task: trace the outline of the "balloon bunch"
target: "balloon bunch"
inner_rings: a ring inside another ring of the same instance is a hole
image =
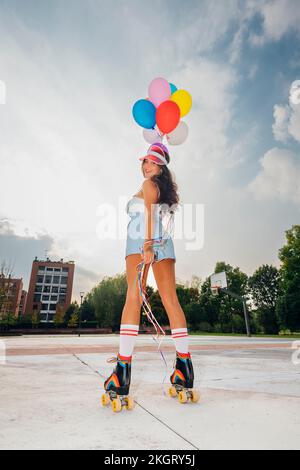
[[[188,127],[186,123],[180,120],[183,116],[187,115],[191,108],[192,104],[192,96],[185,90],[179,89],[173,84],[162,78],[158,77],[151,81],[148,90],[149,98],[137,100],[132,109],[132,113],[135,120],[140,126],[144,128],[143,135],[146,141],[151,144],[157,142],[162,142],[165,135],[169,145],[180,145],[187,139],[188,133]]]

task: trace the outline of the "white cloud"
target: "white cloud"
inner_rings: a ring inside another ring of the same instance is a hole
[[[282,201],[295,203],[298,207],[300,203],[300,155],[286,149],[281,149],[276,147],[267,151],[260,160],[261,168],[258,174],[253,181],[249,184],[247,189],[259,200],[268,199],[274,200],[278,199]],[[274,138],[278,141],[285,143],[292,137],[298,142],[300,142],[300,103],[298,103],[298,82],[293,82],[290,88],[289,100],[289,104],[283,105],[275,105],[273,114],[274,120],[272,127]]]
[[[286,149],[272,148],[264,154],[260,161],[262,167],[260,172],[252,182],[248,186],[248,190],[253,193],[254,197],[259,200],[269,199],[273,201],[277,199],[286,202],[292,202],[299,206],[300,206],[300,187],[299,183],[300,179],[300,159],[298,155]]]
[[[300,34],[300,15],[299,0],[270,0],[268,1],[260,2],[256,3],[256,12],[259,12],[263,19],[263,29],[262,34],[256,34],[252,33],[249,38],[252,44],[258,46],[264,45],[267,41],[278,41],[287,33],[293,31]]]
[[[250,23],[254,16],[260,13],[263,5],[266,0],[246,0],[245,2],[239,3],[236,7],[236,12],[235,17],[237,25],[237,29],[231,42],[228,49],[229,57],[229,62],[232,64],[237,64],[241,57],[245,40],[247,40],[249,36],[250,32]],[[249,78],[252,78],[256,72],[252,64],[248,73]]]
[[[5,71],[8,90],[7,103],[0,116],[0,121],[3,132],[1,139],[1,170],[3,183],[0,188],[0,196],[3,202],[1,209],[3,215],[27,220],[28,225],[39,225],[57,241],[55,254],[68,249],[62,240],[69,240],[68,257],[73,258],[81,253],[85,261],[100,249],[96,234],[96,207],[100,202],[110,200],[115,202],[119,195],[132,194],[140,179],[139,164],[135,156],[144,148],[141,130],[132,120],[131,107],[137,97],[135,83],[142,85],[146,94],[148,83],[143,69],[144,77],[131,74],[132,83],[122,82],[122,87],[117,89],[103,80],[98,63],[74,49],[68,51],[67,58],[56,49],[55,43],[46,41],[42,35],[28,28],[18,19],[16,38],[4,33],[0,46],[0,66]],[[175,70],[167,77],[191,92],[194,100],[190,121],[192,129],[189,145],[191,149],[194,141],[196,150],[190,150],[196,163],[210,167],[207,174],[213,175],[216,161],[223,159],[227,149],[226,129],[230,122],[233,99],[232,89],[237,78],[232,68],[199,58],[187,59],[195,54],[194,45],[198,50],[212,47],[229,26],[236,2],[231,0],[228,10],[223,5],[213,8],[210,2],[204,2],[202,10],[197,6],[189,32],[183,27],[174,38],[175,43],[182,48],[180,54],[172,47],[167,66]],[[152,45],[140,51],[140,59],[145,55],[153,67],[152,79],[155,69],[168,51],[168,41],[161,40],[162,31],[158,29],[155,41],[160,48],[154,57],[152,53],[156,48]],[[10,179],[14,173],[15,196],[8,198]],[[137,28],[143,29],[137,17],[142,13],[140,9],[132,15]],[[208,13],[208,18],[200,15],[200,11]],[[124,240],[118,244],[124,247]]]
[[[236,6],[236,11],[233,18],[237,20],[237,28],[228,50],[230,63],[235,64],[240,60],[243,50],[244,42],[248,41],[255,46],[263,46],[268,42],[280,40],[286,33],[293,32],[300,33],[300,15],[299,0],[248,0]],[[251,31],[251,23],[257,16],[261,18],[262,22],[261,26],[263,30],[259,33]],[[250,79],[255,76],[256,70],[253,64],[247,74]],[[297,55],[291,63],[295,68],[299,63]]]
[[[290,89],[289,100],[289,104],[284,106],[280,105],[275,105],[273,114],[274,118],[274,123],[272,127],[273,131],[274,138],[279,141],[286,143],[288,138],[292,137],[296,141],[300,143],[300,101],[299,97],[300,87],[300,81],[296,81],[292,83]]]
[[[272,128],[274,137],[277,140],[282,142],[286,142],[288,138],[288,125],[290,117],[290,108],[287,106],[276,105],[275,104],[273,113],[274,121]]]
[[[195,7],[188,9],[187,13],[183,19],[184,23],[182,28],[173,35],[174,43],[176,46],[176,52],[179,56],[189,58],[198,54],[211,50],[216,43],[221,40],[224,35],[232,25],[234,21],[238,21],[239,17],[239,2],[236,0],[228,0],[225,2],[213,2],[209,0],[194,3]]]
[[[178,148],[170,147],[171,152],[175,155],[176,160],[180,160],[183,154],[188,156],[188,160],[194,167],[205,172],[205,181],[210,180],[217,176],[220,166],[224,167],[227,163],[227,159],[231,152],[231,144],[228,140],[227,135],[227,129],[232,124],[234,103],[236,98],[234,91],[234,87],[238,80],[238,77],[234,69],[229,65],[225,66],[200,57],[197,61],[189,61],[186,65],[180,72],[182,82],[189,84],[189,90],[193,96],[194,104],[192,111],[185,119],[192,131],[186,143]],[[202,178],[204,173],[201,172]]]
[[[146,95],[148,83],[156,76],[161,75],[192,93],[194,103],[191,112],[185,119],[191,129],[188,141],[178,148],[170,148],[172,159],[171,170],[175,171],[180,190],[186,201],[202,202],[206,198],[214,208],[221,208],[226,184],[226,171],[244,160],[247,147],[255,137],[255,128],[248,138],[239,136],[231,142],[226,132],[239,118],[234,115],[235,87],[240,77],[234,67],[235,61],[220,63],[202,56],[213,50],[234,23],[252,18],[258,2],[247,2],[244,11],[239,0],[220,2],[203,1],[190,4],[183,1],[180,12],[170,11],[170,2],[120,2],[113,9],[110,3],[87,0],[83,15],[75,12],[81,2],[74,2],[67,20],[61,2],[55,2],[56,17],[52,12],[53,28],[50,32],[40,16],[37,29],[15,17],[8,22],[2,15],[2,34],[0,46],[0,69],[7,86],[7,104],[0,109],[1,183],[0,187],[1,209],[3,216],[17,220],[22,219],[32,233],[37,225],[53,239],[50,256],[71,259],[91,273],[81,271],[77,286],[94,282],[99,271],[112,274],[125,268],[124,258],[125,240],[102,242],[96,238],[96,207],[102,202],[118,203],[118,196],[132,195],[143,181],[137,156],[146,148],[141,129],[132,121],[131,108],[135,100]],[[191,254],[185,273],[178,273],[182,278],[194,271],[202,275],[212,261],[208,258],[207,265],[198,262],[201,254]],[[224,218],[224,227],[228,222],[228,212],[234,204],[235,194],[218,216]],[[243,35],[247,32],[246,24],[236,40],[236,49],[241,48]],[[228,241],[225,234],[219,245],[220,252],[226,250]],[[253,65],[248,72],[250,78],[255,76],[256,70]],[[213,240],[214,234],[208,233],[207,240]],[[212,257],[207,249],[207,258]]]

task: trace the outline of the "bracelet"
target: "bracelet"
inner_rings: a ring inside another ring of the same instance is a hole
[[[143,245],[153,245],[154,244],[152,240],[148,240],[150,241],[145,241]]]

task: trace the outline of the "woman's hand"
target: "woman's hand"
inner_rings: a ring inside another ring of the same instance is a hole
[[[154,253],[152,245],[151,245],[148,243],[144,243],[143,250],[144,250],[142,254],[142,259],[145,265],[152,263],[154,260]]]

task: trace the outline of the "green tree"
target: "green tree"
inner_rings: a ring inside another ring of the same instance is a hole
[[[92,301],[92,297],[91,293],[88,293],[85,297],[82,303],[82,321],[93,321],[97,320],[96,317],[95,312],[95,308]]]
[[[65,314],[64,305],[62,304],[57,304],[56,308],[56,312],[53,321],[57,328],[58,327],[64,324],[65,318]]]
[[[79,306],[77,302],[78,301],[73,301],[75,302],[71,302],[69,306],[66,310],[64,320],[66,324],[68,324],[71,318],[74,313],[78,313]]]
[[[9,327],[11,321],[10,318],[11,301],[9,300],[11,292],[11,289],[9,280],[14,277],[13,271],[13,267],[4,260],[0,264],[0,320],[2,324],[6,324],[7,327]]]
[[[96,319],[98,320],[100,328],[111,327],[114,331],[119,329],[122,312],[126,298],[127,286],[126,274],[121,274],[114,277],[106,277],[92,290],[90,299],[94,308]]]
[[[207,307],[210,310],[211,318],[209,322],[213,325],[217,325],[217,329],[225,333],[234,333],[236,328],[240,323],[233,317],[238,314],[244,322],[244,316],[242,303],[240,300],[233,298],[225,292],[221,292],[216,296],[212,295],[210,288],[210,278],[207,278],[205,282],[203,283],[201,291],[201,297],[204,295]],[[230,265],[222,261],[216,263],[214,273],[217,273],[225,271],[226,273],[228,288],[236,294],[244,297],[248,302],[250,295],[248,285],[248,276],[237,267],[234,268]]]
[[[30,320],[32,324],[33,327],[36,328],[37,328],[40,322],[40,315],[38,311],[39,310],[34,310],[31,316],[30,315]]]
[[[292,331],[296,331],[300,329],[300,225],[294,225],[291,229],[286,231],[286,238],[287,242],[279,251],[279,258],[281,262],[280,272],[281,274],[281,281],[280,285],[281,291],[276,307],[276,314],[278,319],[279,325],[281,329],[288,329]]]
[[[249,279],[248,283],[251,293],[252,301],[257,309],[256,314],[258,324],[262,326],[264,333],[269,334],[277,334],[279,330],[279,327],[276,314],[276,306],[280,292],[280,272],[276,267],[268,265],[264,265],[257,269]]]
[[[147,293],[147,298],[152,312],[160,326],[165,326],[169,324],[167,313],[164,307],[160,296],[158,290],[154,290],[152,287],[147,285],[146,291]],[[141,324],[147,327],[152,326],[151,322],[148,318],[144,313],[145,306],[142,309]]]
[[[78,318],[79,320],[78,312],[74,312],[71,316],[71,317],[68,323],[68,327],[73,328],[77,327],[78,325]]]

